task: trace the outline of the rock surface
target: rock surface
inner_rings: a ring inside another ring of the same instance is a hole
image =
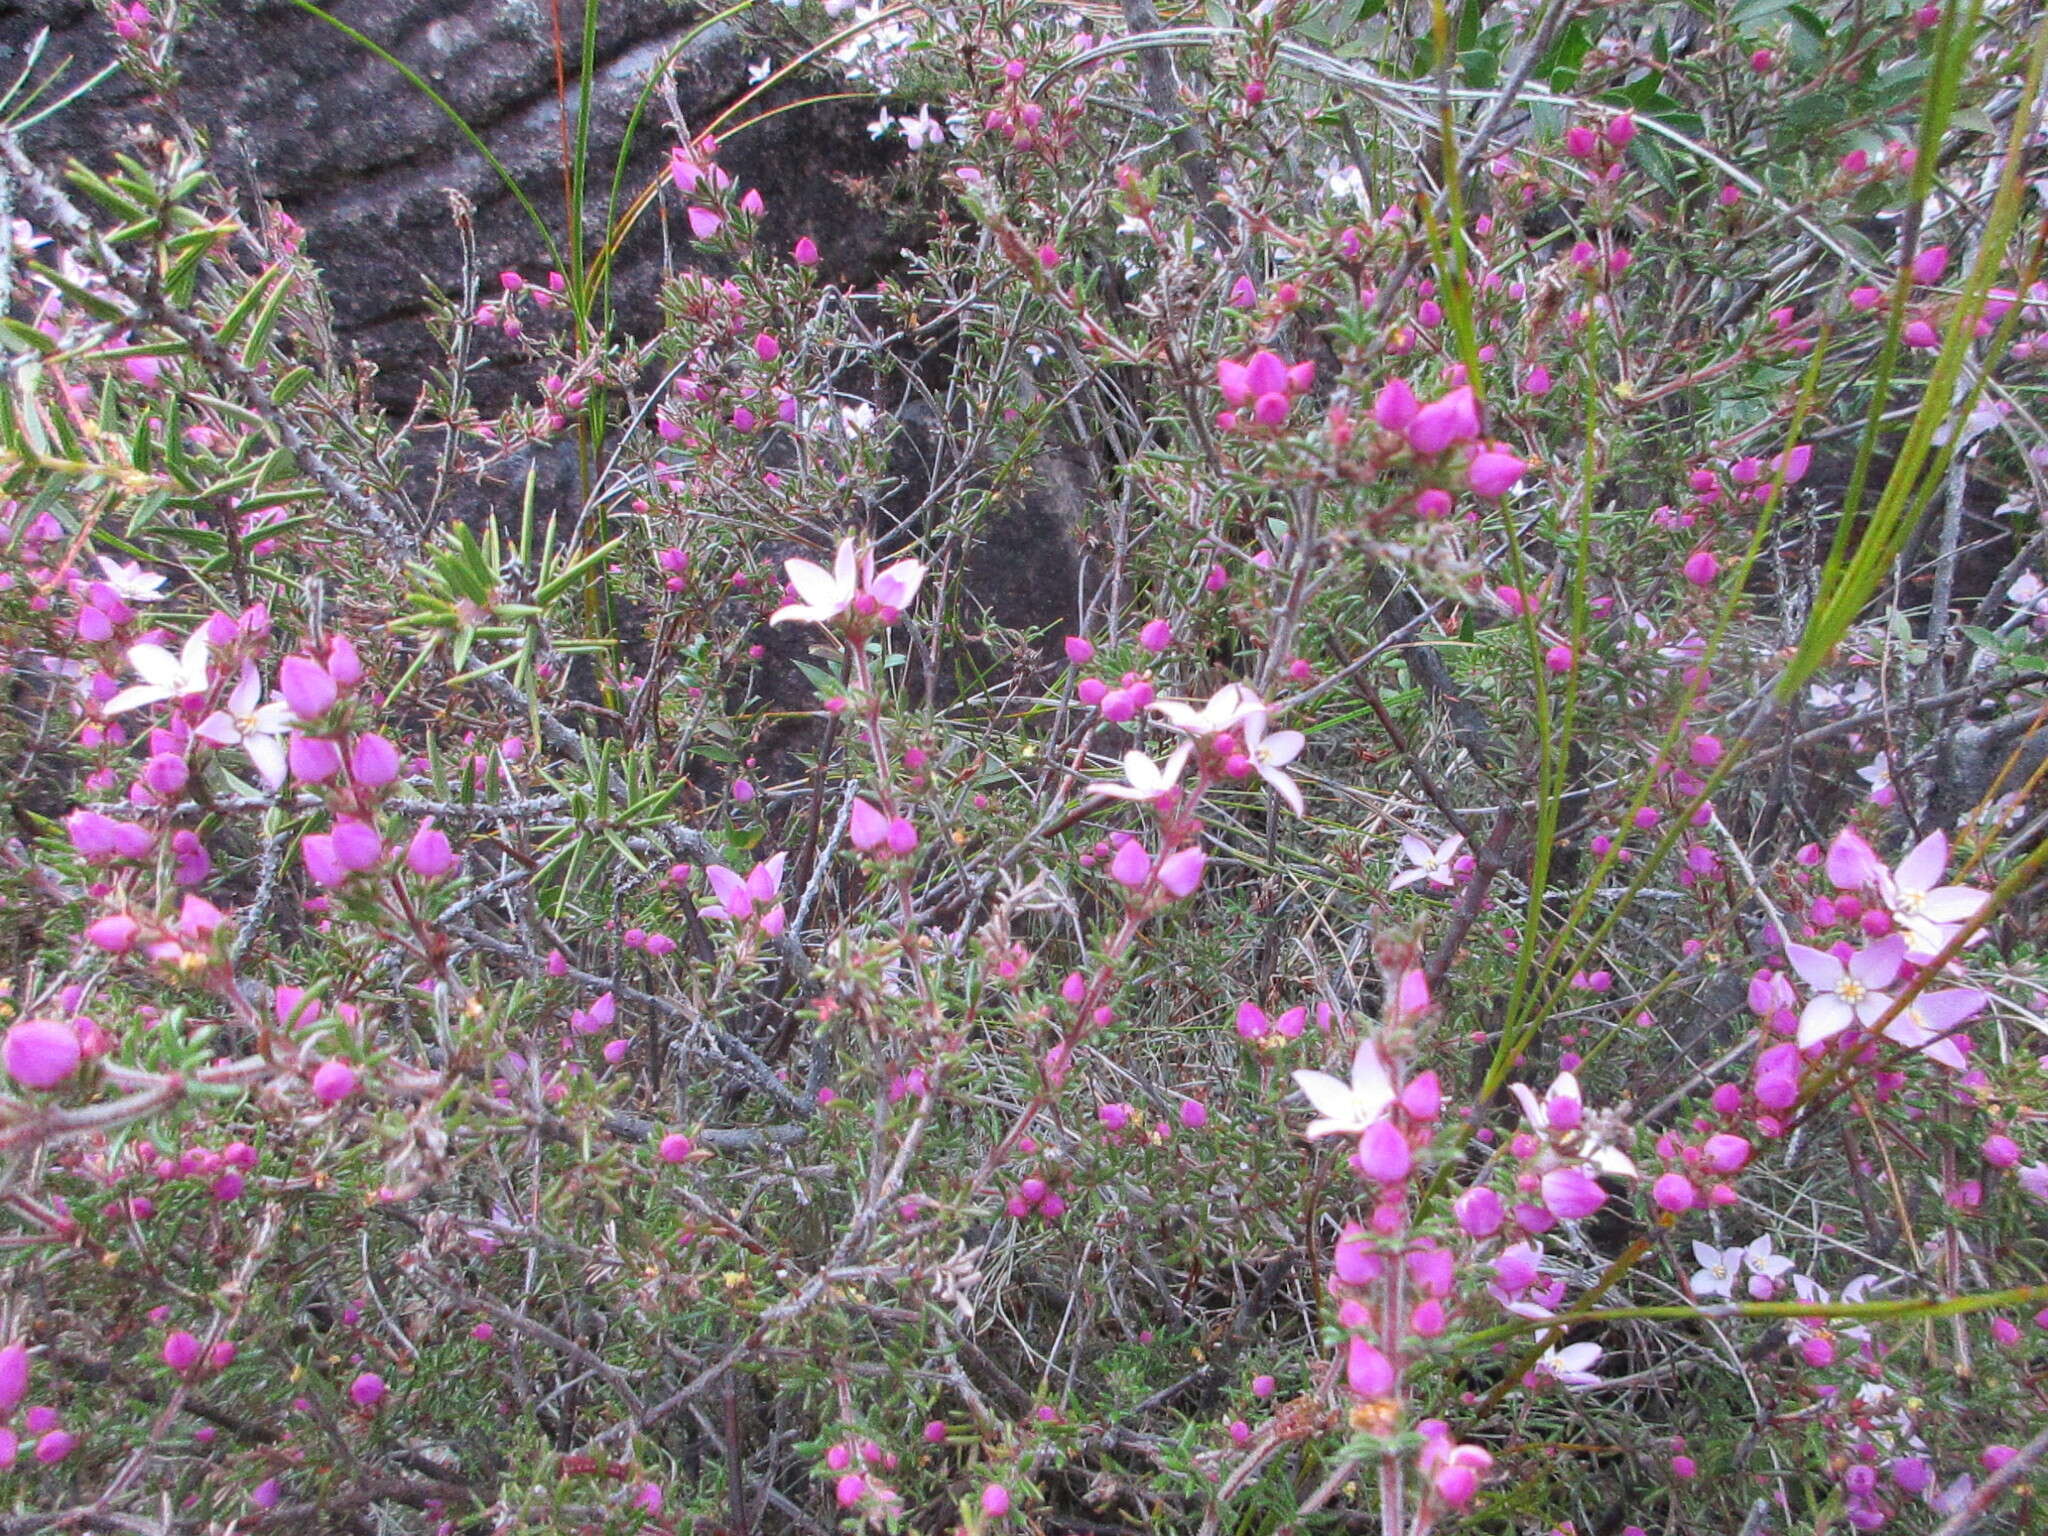
[[[210,135],[216,168],[231,186],[276,201],[307,229],[307,250],[328,274],[340,333],[377,367],[376,397],[390,409],[408,409],[438,353],[423,323],[430,289],[459,294],[463,271],[450,194],[471,203],[486,297],[506,266],[539,277],[557,263],[514,195],[442,110],[360,42],[284,0],[217,0],[193,26],[178,54],[182,77],[174,100],[152,100],[136,82],[118,75],[37,131],[36,152],[104,166],[118,147],[177,113]],[[551,0],[331,0],[330,13],[416,70],[484,140],[555,233],[567,223]],[[834,102],[777,115],[726,139],[720,160],[742,186],[758,186],[769,203],[761,238],[780,248],[811,232],[825,250],[829,277],[866,282],[895,255],[885,221],[859,204],[845,182],[879,174],[890,157],[869,140],[858,103]],[[593,87],[588,223],[601,223],[626,127],[650,75],[673,51],[676,100],[693,134],[748,91],[747,65],[763,53],[730,22],[702,24],[708,9],[652,0],[602,0]],[[115,57],[105,18],[84,0],[0,0],[0,70],[12,76],[38,31],[50,29],[44,64],[69,56],[75,82]],[[627,329],[651,329],[664,260],[684,263],[662,215],[667,199],[638,223],[617,261],[615,303]],[[674,137],[660,93],[648,97],[629,148],[622,202],[663,173]],[[519,375],[509,356],[474,382],[485,410],[509,399]],[[574,65],[582,5],[559,0],[565,50]],[[752,111],[807,94],[787,86]],[[578,83],[572,73],[567,86],[572,126]]]

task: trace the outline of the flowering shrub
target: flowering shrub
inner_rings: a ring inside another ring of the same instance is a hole
[[[101,167],[40,165],[21,145],[29,91],[0,135],[13,211],[0,411],[0,648],[9,672],[4,1033],[0,1470],[13,1530],[798,1531],[1938,1531],[2038,1529],[2048,1387],[2048,995],[2038,938],[2044,338],[2037,106],[2048,28],[2013,7],[1217,7],[1204,14],[830,4],[757,8],[768,81],[822,60],[874,95],[900,170],[869,193],[912,232],[904,269],[868,292],[825,281],[832,230],[764,248],[765,197],[720,167],[748,115],[675,128],[672,160],[587,251],[537,226],[536,257],[440,315],[451,362],[403,424],[369,414],[328,338],[315,251],[277,209],[246,218],[176,135]],[[612,326],[605,264],[632,221],[662,217],[679,256],[648,334]],[[480,328],[523,350],[528,397],[486,416],[463,363]],[[130,69],[168,86],[177,19],[137,3],[108,12]],[[567,505],[536,495],[541,461],[575,464]]]

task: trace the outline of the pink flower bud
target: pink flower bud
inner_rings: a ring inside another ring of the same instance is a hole
[[[1373,418],[1378,425],[1391,432],[1403,432],[1414,420],[1420,408],[1417,398],[1405,380],[1396,377],[1378,391],[1372,410]]]
[[[1381,1351],[1362,1337],[1354,1335],[1349,1342],[1346,1359],[1346,1384],[1357,1398],[1369,1400],[1384,1398],[1392,1391],[1395,1377],[1392,1365]]]
[[[1166,856],[1160,863],[1158,870],[1159,884],[1175,899],[1186,899],[1199,884],[1206,862],[1206,854],[1198,845],[1181,849]]]
[[[1146,884],[1151,874],[1151,860],[1143,846],[1135,839],[1127,839],[1118,849],[1111,861],[1110,872],[1113,879],[1128,889],[1136,890]]]
[[[808,268],[816,266],[820,259],[819,250],[814,240],[807,235],[799,238],[795,243],[792,253],[792,258],[797,265]]]
[[[1511,454],[1487,449],[1476,455],[1468,469],[1468,483],[1475,494],[1490,499],[1505,495],[1527,471],[1528,464]]]
[[[1453,1213],[1461,1229],[1476,1239],[1489,1237],[1500,1231],[1505,1219],[1504,1205],[1497,1193],[1490,1188],[1478,1187],[1467,1191],[1453,1203]]]
[[[400,771],[400,759],[396,748],[387,738],[376,734],[366,734],[356,739],[350,757],[350,777],[357,785],[381,789],[395,781]]]
[[[1011,1511],[1011,1497],[1009,1491],[999,1483],[989,1483],[983,1490],[980,1501],[983,1513],[992,1518],[1002,1518]]]
[[[1407,1177],[1413,1166],[1412,1152],[1404,1135],[1391,1121],[1381,1120],[1368,1127],[1360,1137],[1356,1165],[1365,1176],[1383,1184],[1399,1182]]]
[[[1929,285],[1939,282],[1947,270],[1950,252],[1946,245],[1936,245],[1917,252],[1911,264],[1910,271],[1913,283],[1923,285]]]
[[[352,1066],[338,1059],[330,1059],[322,1064],[313,1075],[311,1087],[315,1099],[323,1105],[331,1107],[351,1097],[359,1087],[358,1074]]]
[[[162,1347],[161,1354],[164,1364],[179,1375],[188,1372],[197,1364],[202,1352],[201,1341],[188,1331],[178,1330],[168,1335]]]
[[[288,745],[287,762],[293,777],[303,783],[322,783],[335,776],[341,770],[342,760],[338,744],[325,738],[295,734]]]
[[[386,1397],[388,1389],[383,1379],[374,1372],[363,1372],[354,1378],[348,1389],[349,1398],[358,1408],[366,1410],[373,1409]]]
[[[307,722],[316,720],[333,708],[338,698],[338,689],[334,679],[320,664],[309,657],[295,655],[286,658],[280,666],[279,685],[287,703],[300,721]]]
[[[429,819],[422,824],[408,844],[405,860],[408,869],[416,876],[424,880],[432,881],[442,879],[454,869],[456,860],[450,841]]]
[[[1683,573],[1686,580],[1697,587],[1705,588],[1713,585],[1719,575],[1719,562],[1714,554],[1707,550],[1696,550],[1684,562]]]
[[[383,845],[375,828],[367,822],[353,818],[345,818],[336,822],[331,835],[331,845],[335,861],[346,871],[360,873],[374,868],[383,857]]]
[[[1165,619],[1154,619],[1145,624],[1140,633],[1140,643],[1148,651],[1156,655],[1163,652],[1171,646],[1173,638],[1171,626]]]
[[[0,1349],[0,1417],[10,1413],[27,1393],[29,1381],[29,1354],[25,1343],[16,1341]]]
[[[1594,1213],[1607,1201],[1606,1193],[1593,1178],[1578,1168],[1553,1169],[1542,1177],[1540,1188],[1543,1206],[1561,1220],[1579,1220]]]
[[[1692,1182],[1683,1175],[1675,1172],[1667,1172],[1654,1181],[1651,1192],[1654,1203],[1662,1210],[1673,1213],[1681,1213],[1692,1209],[1698,1202],[1698,1193]]]
[[[0,1057],[8,1074],[21,1086],[36,1090],[50,1090],[72,1075],[81,1064],[82,1050],[76,1027],[65,1021],[29,1018],[10,1026],[0,1046]]]

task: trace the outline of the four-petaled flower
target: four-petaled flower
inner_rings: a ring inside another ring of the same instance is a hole
[[[1089,785],[1089,793],[1115,798],[1144,802],[1156,800],[1175,787],[1191,751],[1191,745],[1184,743],[1171,754],[1163,766],[1155,763],[1147,754],[1135,750],[1125,754],[1123,759],[1125,783],[1097,783]]]
[[[211,686],[208,669],[210,643],[202,626],[190,635],[177,655],[158,645],[143,642],[128,648],[127,662],[145,681],[120,691],[106,705],[104,713],[112,715],[150,704],[205,694]]]
[[[1571,1389],[1580,1390],[1600,1385],[1602,1381],[1593,1369],[1605,1353],[1598,1343],[1587,1341],[1546,1350],[1536,1363],[1533,1373]]]
[[[1882,1030],[1885,1037],[1908,1050],[1920,1052],[1933,1061],[1959,1072],[1966,1070],[1967,1062],[1961,1047],[1949,1036],[1950,1032],[1982,1011],[1991,1000],[1988,993],[1972,988],[1957,988],[1922,993],[1912,999]]]
[[[1892,1006],[1892,998],[1883,990],[1896,979],[1906,960],[1905,939],[1893,933],[1852,954],[1846,965],[1834,953],[1795,943],[1787,944],[1787,955],[1794,970],[1814,993],[1801,1012],[1797,1037],[1801,1050],[1829,1039],[1856,1025],[1871,1025]]]
[[[1297,816],[1304,814],[1305,804],[1297,782],[1283,769],[1299,756],[1305,745],[1305,736],[1296,730],[1283,730],[1267,734],[1265,711],[1246,716],[1243,722],[1244,751],[1259,776]]]
[[[780,881],[787,854],[779,853],[757,865],[744,877],[724,866],[707,866],[705,872],[718,902],[699,909],[699,916],[720,918],[735,922],[757,920],[763,932],[770,938],[778,937],[783,930],[785,919],[783,907],[777,899]]]
[[[864,616],[880,613],[884,622],[891,622],[911,603],[925,576],[926,566],[915,559],[902,559],[877,573],[872,549],[862,550],[850,536],[839,543],[831,570],[807,560],[792,558],[784,561],[788,580],[800,601],[783,605],[770,617],[772,625],[788,622],[831,623],[851,609]]]
[[[1296,1070],[1292,1075],[1296,1084],[1319,1114],[1305,1129],[1304,1136],[1314,1139],[1330,1135],[1360,1135],[1386,1118],[1396,1096],[1387,1068],[1374,1041],[1362,1040],[1356,1049],[1348,1083],[1330,1074],[1313,1070]]]
[[[148,571],[135,562],[118,563],[103,554],[96,559],[108,588],[125,603],[143,603],[160,601],[163,595],[161,590],[167,578],[162,574]]]
[[[1988,892],[1957,885],[1940,885],[1950,854],[1945,834],[1937,830],[1917,844],[1892,870],[1878,869],[1877,884],[1882,899],[1910,943],[1907,957],[1917,960],[1929,959],[1946,947],[1963,924],[1976,916],[1990,899]]]
[[[1742,1267],[1746,1251],[1740,1247],[1721,1249],[1703,1241],[1695,1240],[1692,1245],[1695,1259],[1701,1267],[1692,1277],[1690,1287],[1696,1297],[1718,1296],[1732,1298],[1734,1285]]]
[[[1450,888],[1455,882],[1454,865],[1465,844],[1464,836],[1455,834],[1433,847],[1425,838],[1408,833],[1401,838],[1400,849],[1411,866],[1389,881],[1389,889],[1399,889],[1425,879],[1433,886]]]
[[[287,755],[284,738],[294,718],[291,708],[281,700],[261,703],[262,682],[254,663],[245,663],[242,673],[224,708],[216,710],[195,728],[195,734],[219,747],[242,745],[265,784],[274,791],[281,786],[287,775]]]
[[[1255,716],[1263,720],[1267,707],[1254,691],[1240,682],[1223,685],[1200,707],[1181,700],[1164,699],[1150,705],[1169,727],[1193,738],[1207,738],[1231,730]]]

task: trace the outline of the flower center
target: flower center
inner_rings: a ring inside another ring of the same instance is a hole
[[[1838,996],[1844,1001],[1852,1004],[1860,1002],[1867,994],[1867,988],[1853,977],[1845,976],[1836,988]]]

